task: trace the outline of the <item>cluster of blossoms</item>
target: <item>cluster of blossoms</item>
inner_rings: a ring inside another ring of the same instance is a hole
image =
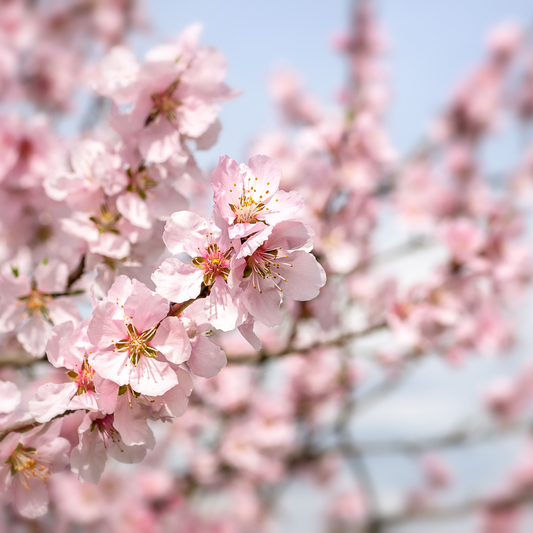
[[[192,152],[213,146],[221,128],[216,104],[239,94],[224,84],[225,60],[218,50],[198,45],[200,26],[189,26],[177,40],[149,51],[142,66],[125,46],[114,46],[98,65],[91,66],[90,88],[101,97],[111,97],[110,131],[95,137],[86,135],[71,146],[69,169],[64,143],[58,143],[43,117],[33,124],[11,117],[4,124],[2,180],[6,237],[0,275],[1,299],[0,329],[8,347],[22,347],[30,361],[45,358],[56,370],[54,376],[35,389],[26,409],[12,402],[2,408],[6,434],[0,436],[4,484],[1,494],[25,517],[34,518],[47,512],[48,492],[44,483],[51,474],[63,470],[68,462],[80,480],[98,484],[109,456],[123,463],[139,463],[157,443],[149,421],[167,421],[184,415],[193,386],[192,376],[212,378],[227,364],[224,351],[209,338],[215,329],[226,332],[238,329],[257,350],[262,345],[252,329],[256,320],[271,327],[284,321],[280,308],[283,296],[304,301],[316,297],[325,282],[325,272],[311,253],[313,231],[294,218],[305,202],[300,195],[279,190],[281,170],[270,157],[257,156],[240,166],[226,155],[212,173],[213,213],[209,222],[188,208],[188,196],[210,194]],[[76,439],[60,438],[62,418],[83,414],[76,424]],[[10,229],[23,213],[20,233]],[[14,384],[6,380],[2,393],[15,390]],[[91,314],[84,294],[92,293]]]
[[[528,426],[533,390],[533,365],[514,359],[518,371],[482,388],[481,429],[464,427],[427,440],[373,440],[409,428],[400,396],[388,421],[356,425],[358,415],[381,403],[413,366],[424,372],[422,396],[440,364],[442,382],[476,360],[471,354],[509,354],[521,348],[513,303],[531,282],[531,257],[523,193],[533,191],[532,149],[508,176],[509,187],[494,188],[479,155],[503,114],[512,114],[525,124],[533,118],[531,51],[518,28],[507,23],[491,33],[483,62],[458,88],[433,125],[421,149],[401,160],[387,133],[385,120],[390,90],[383,63],[385,40],[369,0],[356,3],[348,34],[334,38],[334,46],[348,60],[348,84],[339,94],[342,112],[331,113],[306,92],[297,75],[287,70],[274,74],[269,87],[283,120],[283,129],[255,139],[246,165],[223,155],[207,175],[196,163],[195,152],[213,148],[221,131],[220,105],[240,94],[225,84],[227,66],[220,51],[200,44],[200,25],[188,26],[177,39],[149,50],[141,63],[124,43],[129,30],[143,25],[138,4],[131,0],[65,0],[48,9],[43,1],[0,0],[0,99],[11,106],[0,122],[0,502],[0,529],[62,530],[155,533],[172,530],[235,533],[273,530],[279,509],[296,521],[297,505],[286,505],[284,489],[304,486],[325,501],[317,518],[327,532],[378,531],[422,517],[448,514],[438,498],[455,482],[454,469],[436,449]],[[481,533],[517,533],[533,486],[530,442],[498,490],[458,509],[481,511]],[[390,506],[382,505],[381,466],[366,472],[367,455],[407,452],[414,457],[418,480],[406,487]],[[71,125],[79,91],[90,92],[86,117],[81,119],[79,139],[63,139],[55,125]]]

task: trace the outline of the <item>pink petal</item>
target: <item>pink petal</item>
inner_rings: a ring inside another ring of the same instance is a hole
[[[191,352],[191,345],[186,331],[181,321],[178,317],[167,317],[161,323],[153,339],[150,344],[165,356],[168,361],[175,364],[180,364],[188,360]]]
[[[39,387],[34,397],[28,404],[28,408],[32,416],[39,422],[47,422],[56,416],[65,412],[69,407],[70,401],[76,395],[77,387],[75,382],[58,384],[54,383],[47,383]]]
[[[156,292],[171,301],[179,303],[184,302],[199,295],[204,274],[203,270],[197,267],[185,264],[178,259],[170,258],[165,260],[157,270],[152,275],[152,279],[156,287]]]
[[[149,396],[160,396],[172,388],[177,385],[178,381],[175,373],[168,363],[144,356],[141,356],[140,360],[131,370],[130,383],[134,391]]]
[[[172,254],[178,254],[184,252],[193,257],[201,256],[206,243],[206,235],[210,232],[210,228],[206,220],[202,217],[191,211],[180,211],[173,214],[165,226],[163,237],[164,242],[168,249]]]
[[[163,118],[160,118],[142,129],[140,136],[139,145],[139,150],[145,159],[154,163],[163,163],[169,159],[174,153],[182,151],[180,133],[170,122]]]
[[[158,294],[155,294],[147,288],[137,288],[126,301],[124,305],[124,314],[132,319],[134,325],[139,333],[150,329],[167,316],[170,306],[169,301]]]
[[[128,389],[123,395],[118,398],[117,405],[114,415],[114,426],[119,432],[123,442],[128,446],[135,445],[146,445],[155,444],[154,435],[148,424],[147,417],[137,400],[130,393]]]
[[[30,318],[20,329],[17,334],[17,338],[27,352],[36,357],[44,356],[46,343],[51,333],[52,327],[40,314],[33,314]]]
[[[99,348],[104,349],[117,342],[128,337],[127,331],[123,320],[116,320],[116,303],[103,301],[93,312],[93,316],[87,330],[87,334],[90,342]]]
[[[76,302],[70,297],[58,297],[60,298],[55,298],[48,304],[48,308],[51,320],[56,325],[68,321],[78,322],[81,318]]]
[[[260,283],[254,290],[252,282],[248,282],[247,286],[243,294],[243,302],[250,314],[258,320],[269,327],[280,325],[283,321],[283,316],[279,308],[281,303],[281,294],[277,288],[273,287],[266,283]]]
[[[5,414],[13,412],[17,407],[20,403],[21,399],[21,393],[16,384],[9,381],[0,381],[0,413]]]
[[[73,369],[77,366],[81,367],[85,354],[83,346],[76,344],[79,340],[79,334],[75,324],[71,321],[66,321],[54,327],[51,332],[50,337],[46,345],[47,358],[52,365],[57,368],[66,367],[64,368]]]
[[[264,204],[265,202],[278,191],[281,178],[281,169],[277,163],[271,158],[265,155],[258,155],[249,159],[248,166],[253,176],[259,177],[254,186],[254,198],[261,196]]]
[[[68,267],[66,264],[56,260],[51,260],[46,264],[40,263],[35,270],[35,278],[39,291],[46,293],[58,293],[63,291],[66,287],[68,276]]]
[[[208,320],[214,327],[223,331],[232,331],[242,319],[242,312],[233,297],[227,284],[222,278],[218,277],[211,289],[210,295],[206,298],[205,309],[206,316]]]
[[[190,358],[187,364],[192,372],[196,375],[201,377],[208,378],[212,377],[218,374],[222,368],[226,367],[227,361],[225,353],[215,344],[205,337],[200,335],[193,340],[193,347]]]
[[[141,198],[137,193],[126,193],[119,196],[116,201],[117,209],[130,223],[141,228],[148,229],[152,228],[152,222],[146,201]]]
[[[45,483],[32,477],[26,480],[29,490],[24,486],[19,477],[23,474],[18,474],[13,481],[14,503],[17,510],[22,516],[32,519],[44,515],[48,510],[48,502],[49,500],[47,487]]]
[[[313,255],[303,251],[298,251],[290,254],[287,259],[288,264],[280,262],[278,271],[281,277],[286,279],[286,282],[281,281],[279,285],[284,290],[284,294],[290,298],[301,301],[308,301],[319,295],[319,289],[326,283],[326,276],[324,270]]]

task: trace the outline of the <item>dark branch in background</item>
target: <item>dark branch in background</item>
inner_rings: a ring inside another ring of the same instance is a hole
[[[527,486],[513,493],[494,498],[479,498],[448,505],[415,510],[407,509],[398,513],[387,516],[383,516],[380,520],[381,524],[386,527],[390,527],[400,525],[409,522],[420,522],[440,520],[444,521],[448,520],[452,520],[465,515],[473,513],[479,513],[481,510],[488,514],[496,514],[505,513],[516,509],[525,504],[533,502],[533,487]]]
[[[81,258],[79,263],[75,270],[69,275],[67,285],[67,293],[74,283],[80,279],[84,272],[86,260],[85,253]]]
[[[43,425],[45,423],[38,422],[33,418],[22,421],[16,422],[0,430],[0,442],[9,434],[13,432],[24,433],[36,427]],[[62,418],[67,415],[74,413],[75,411],[71,410],[67,410],[51,419],[51,421],[57,419]]]
[[[531,423],[511,423],[513,424],[495,425],[479,429],[460,428],[443,434],[417,440],[359,441],[357,444],[357,452],[367,455],[398,454],[398,453],[411,454],[419,454],[430,450],[474,445],[487,443],[492,440],[508,437],[512,435],[532,431],[533,427]]]
[[[305,353],[318,348],[329,347],[338,347],[342,346],[347,342],[359,338],[364,337],[386,328],[385,322],[380,322],[360,330],[343,334],[330,340],[318,341],[304,347],[295,347],[289,346],[281,351],[272,353],[262,350],[258,352],[239,355],[227,355],[228,363],[236,364],[243,363],[263,363],[269,360],[274,359],[288,355]]]

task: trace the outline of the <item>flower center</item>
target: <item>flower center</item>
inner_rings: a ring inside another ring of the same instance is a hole
[[[11,475],[14,476],[18,474],[24,487],[29,490],[27,480],[34,478],[45,482],[50,473],[49,467],[53,464],[45,461],[38,456],[38,451],[33,448],[24,448],[20,442],[16,449],[6,461],[6,464],[11,464]]]
[[[91,425],[91,431],[97,428],[102,436],[104,443],[104,447],[107,448],[107,440],[110,438],[113,443],[118,444],[120,441],[120,437],[118,431],[114,427],[114,414],[109,414],[104,417],[99,419],[94,420]]]
[[[95,215],[90,217],[90,219],[97,227],[100,234],[107,232],[118,234],[120,233],[118,229],[115,226],[121,218],[120,213],[110,211],[108,206],[104,204],[100,206],[100,211]]]
[[[129,179],[129,183],[126,189],[127,191],[136,193],[144,200],[146,200],[146,190],[157,187],[158,182],[149,175],[147,167],[143,164],[135,172],[129,167],[126,172]]]
[[[152,340],[158,328],[158,325],[139,334],[133,324],[127,322],[126,327],[128,331],[129,337],[118,342],[115,344],[117,351],[127,351],[131,361],[135,366],[139,361],[142,354],[148,357],[156,357],[158,353],[156,349],[149,345],[148,342]]]
[[[164,116],[169,122],[173,122],[176,118],[176,108],[181,105],[181,101],[174,94],[179,84],[179,80],[175,80],[163,93],[152,93],[150,96],[153,102],[153,106],[145,122],[145,126],[147,126],[156,119],[160,115]]]
[[[252,273],[257,274],[264,279],[272,276],[272,268],[275,266],[279,267],[279,264],[273,262],[278,256],[278,250],[266,250],[262,247],[257,250],[251,256],[247,258],[247,265],[245,268],[243,276],[245,278],[249,277]]]
[[[231,249],[224,253],[219,249],[217,244],[210,244],[206,249],[206,253],[204,257],[200,256],[193,259],[192,262],[195,266],[204,270],[204,284],[208,286],[212,285],[216,280],[217,276],[221,276],[225,281],[230,273],[229,260],[231,253]]]
[[[52,300],[52,297],[38,291],[36,287],[32,287],[31,291],[29,295],[21,298],[21,300],[26,301],[26,310],[30,316],[36,312],[40,312],[44,314],[47,312],[47,303]]]
[[[254,224],[258,222],[257,215],[264,209],[265,205],[257,202],[252,198],[244,195],[239,198],[239,205],[229,204],[236,217],[235,223],[249,223]]]
[[[78,387],[76,394],[79,395],[86,393],[90,390],[94,392],[95,388],[93,381],[93,377],[95,372],[89,364],[84,360],[81,368],[78,374],[77,368],[70,371],[66,374],[74,381],[75,381]]]

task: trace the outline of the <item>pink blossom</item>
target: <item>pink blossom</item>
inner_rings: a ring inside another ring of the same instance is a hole
[[[125,276],[121,276],[109,290],[108,299],[99,304],[94,311],[87,332],[89,340],[95,347],[95,351],[89,355],[89,363],[97,373],[121,386],[130,385],[136,393],[144,394],[151,397],[162,395],[178,384],[176,373],[168,363],[180,364],[187,360],[190,354],[190,343],[181,321],[176,317],[168,317],[169,301],[154,293],[138,282],[130,284]]]
[[[93,411],[99,411],[105,414],[114,412],[117,399],[118,385],[112,381],[104,379],[94,372],[88,361],[88,354],[95,349],[88,341],[86,327],[76,328],[73,322],[69,321],[54,327],[46,347],[48,360],[54,367],[59,368],[65,367],[70,370],[66,374],[71,381],[63,384],[48,383],[40,387],[29,405],[30,414],[39,422],[46,422],[68,410],[83,409]]]
[[[28,518],[35,518],[46,513],[48,508],[48,494],[46,481],[51,474],[62,471],[68,462],[68,454],[70,446],[66,439],[59,437],[61,421],[57,421],[51,424],[35,428],[24,434],[14,432],[9,434],[0,444],[0,476],[3,481],[0,491],[0,497],[5,500],[12,495],[15,507],[20,514]]]
[[[21,343],[26,351],[37,357],[44,355],[46,343],[52,329],[52,323],[56,325],[69,320],[74,321],[79,320],[79,314],[76,303],[71,297],[59,295],[66,290],[68,278],[68,268],[66,264],[56,260],[52,260],[45,264],[41,263],[36,268],[32,277],[26,274],[19,274],[17,270],[7,273],[0,274],[0,282],[2,289],[2,299],[3,309],[0,315],[0,332],[7,332],[17,330],[17,338]]]
[[[227,280],[230,273],[230,259],[233,252],[233,245],[224,229],[219,228],[214,222],[208,222],[193,212],[183,211],[173,214],[165,227],[163,238],[170,252],[174,254],[186,253],[193,259],[189,265],[178,259],[166,259],[152,277],[158,293],[172,301],[180,303],[198,297],[204,286],[209,291],[205,299],[204,309],[208,321],[215,327],[224,331],[234,329],[242,320],[242,312],[234,300],[234,292],[229,286]]]
[[[241,288],[240,298],[248,312],[255,318],[268,326],[273,326],[281,323],[283,318],[279,309],[283,294],[292,299],[303,301],[309,300],[317,296],[321,287],[326,283],[325,271],[310,252],[310,229],[300,222],[284,221],[269,229],[270,236],[263,242],[261,238],[252,237],[244,244],[236,257],[232,272],[234,283]]]
[[[215,205],[224,220],[230,225],[229,234],[231,238],[248,236],[259,231],[265,231],[268,227],[293,217],[303,206],[303,198],[294,191],[288,193],[279,190],[281,175],[281,170],[275,161],[266,156],[259,155],[253,157],[248,161],[248,165],[243,164],[239,167],[236,162],[227,156],[221,157],[217,166],[212,174],[211,180],[213,188]]]
[[[121,436],[114,426],[114,418],[112,414],[104,415],[96,413],[86,415],[78,429],[79,439],[79,445],[72,449],[70,460],[72,471],[78,475],[79,479],[97,484],[104,470],[108,455],[120,462],[132,464],[141,462],[146,454],[147,445],[139,446],[126,446],[123,442]]]

